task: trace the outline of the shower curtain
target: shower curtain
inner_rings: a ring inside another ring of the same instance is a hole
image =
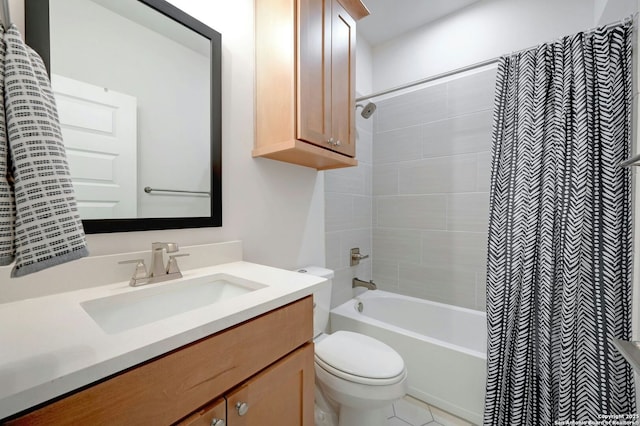
[[[631,338],[631,188],[629,171],[617,165],[630,154],[632,80],[631,44],[632,30],[631,22],[568,37],[502,58],[498,68],[494,117],[487,276],[488,368],[484,420],[485,425],[538,425],[604,423],[613,414],[636,413],[632,370],[611,344],[610,338]]]

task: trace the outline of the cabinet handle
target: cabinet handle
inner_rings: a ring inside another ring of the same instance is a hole
[[[223,419],[213,418],[211,422],[211,426],[225,426],[226,424],[224,420]]]
[[[332,137],[327,140],[327,144],[332,145],[334,144],[334,138]]]
[[[339,140],[338,139],[335,143],[335,146],[339,146],[341,145],[341,141]]]
[[[248,408],[249,408],[248,404],[244,402],[238,402],[235,406],[239,416],[243,416],[248,412]]]

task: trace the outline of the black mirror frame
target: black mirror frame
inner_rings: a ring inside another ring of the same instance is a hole
[[[138,0],[175,21],[191,29],[211,41],[211,159],[211,217],[154,218],[100,219],[82,220],[84,228],[86,234],[173,229],[211,227],[222,227],[222,157],[221,148],[222,144],[221,105],[221,34],[164,0]],[[50,73],[49,5],[49,0],[25,0],[25,40],[28,45],[39,53]]]

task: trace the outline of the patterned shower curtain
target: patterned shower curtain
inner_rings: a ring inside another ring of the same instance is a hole
[[[630,155],[631,131],[632,66],[631,57],[632,24],[627,23],[572,36],[501,59],[498,70],[494,116],[487,287],[488,348],[488,371],[484,419],[484,425],[537,425],[604,423],[614,414],[636,413],[632,370],[612,345],[610,338],[631,338],[631,265],[632,261],[630,172],[617,165]]]

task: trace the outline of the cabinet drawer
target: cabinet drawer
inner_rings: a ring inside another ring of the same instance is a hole
[[[86,424],[133,425],[158,425],[174,423],[205,404],[312,339],[313,332],[312,317],[313,313],[311,296],[305,298],[193,343],[116,375],[106,380],[8,422],[7,425],[35,425],[44,424],[69,425]]]

